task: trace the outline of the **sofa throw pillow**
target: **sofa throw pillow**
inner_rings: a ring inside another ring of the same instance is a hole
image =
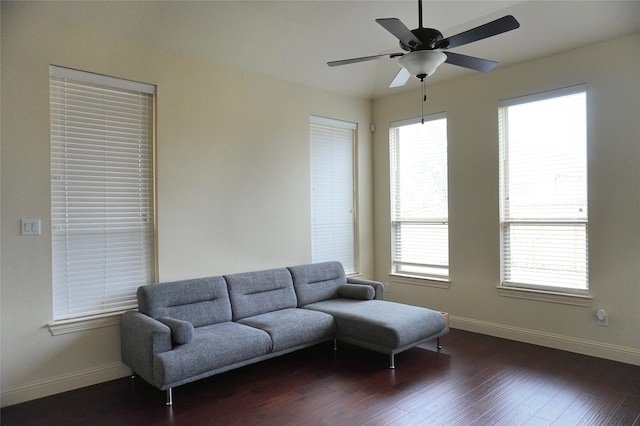
[[[372,300],[375,296],[375,292],[374,288],[368,285],[354,284],[342,284],[338,289],[338,293],[340,297],[344,298],[366,300]]]
[[[190,322],[169,317],[162,317],[158,319],[158,320],[169,327],[171,331],[172,340],[174,344],[180,345],[188,343],[192,340],[194,333],[194,327]]]

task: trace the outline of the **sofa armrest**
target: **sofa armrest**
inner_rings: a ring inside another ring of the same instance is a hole
[[[172,340],[173,344],[180,345],[188,343],[192,340],[194,333],[194,327],[190,322],[169,317],[162,317],[157,320],[166,325],[170,328],[171,332]]]
[[[121,360],[137,374],[149,383],[154,385],[153,378],[153,355],[172,350],[171,330],[168,326],[148,316],[136,311],[128,311],[122,314],[121,323]]]
[[[381,282],[359,278],[347,277],[347,284],[353,284],[368,285],[374,287],[375,295],[374,299],[379,300],[384,300],[384,286]]]

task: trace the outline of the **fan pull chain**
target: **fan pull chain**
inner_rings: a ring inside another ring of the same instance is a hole
[[[426,90],[424,78],[422,80],[421,78],[422,86],[422,102],[421,107],[422,105],[421,113],[422,117],[421,118],[421,123],[424,124],[424,105],[426,102],[427,98],[426,94]]]

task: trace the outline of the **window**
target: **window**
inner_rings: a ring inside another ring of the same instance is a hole
[[[50,66],[52,252],[54,321],[108,313],[136,307],[136,290],[138,286],[152,282],[155,276],[154,195],[154,86],[59,67]]]
[[[500,157],[502,257],[503,285],[526,288],[579,293],[588,291],[587,195],[586,94],[584,85],[567,89],[501,102],[499,110],[500,124]]]
[[[356,124],[320,117],[312,116],[310,120],[311,162],[311,215],[312,263],[337,260],[342,263],[347,274],[357,273],[355,217],[356,211],[354,177],[354,155]]]
[[[447,120],[445,114],[437,114],[426,117],[423,125],[419,119],[391,123],[390,136],[392,263],[392,272],[437,279],[449,279],[448,202],[447,139]]]

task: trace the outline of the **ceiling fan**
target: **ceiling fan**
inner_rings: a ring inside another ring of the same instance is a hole
[[[424,78],[434,73],[438,66],[443,63],[447,63],[483,72],[491,71],[498,63],[493,61],[446,51],[448,49],[461,46],[519,28],[520,24],[513,16],[509,15],[444,39],[442,33],[435,29],[423,27],[422,14],[422,0],[418,0],[419,27],[410,31],[398,18],[384,18],[375,21],[397,38],[402,49],[407,52],[390,53],[342,60],[327,62],[330,67],[350,64],[372,60],[384,57],[397,58],[401,69],[391,83],[390,87],[404,86],[412,75],[424,82]]]

